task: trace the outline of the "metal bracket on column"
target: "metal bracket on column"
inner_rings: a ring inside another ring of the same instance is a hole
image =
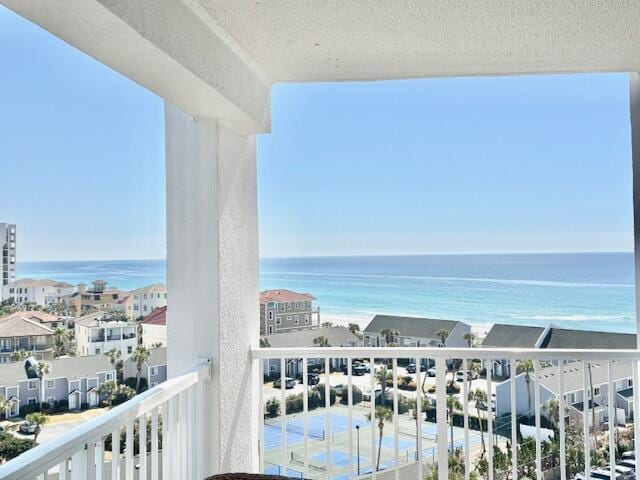
[[[206,373],[203,374],[204,377],[211,379],[213,375],[213,358],[210,356],[198,355],[198,366],[204,369],[206,366]]]

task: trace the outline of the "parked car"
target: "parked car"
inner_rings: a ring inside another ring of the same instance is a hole
[[[615,467],[616,472],[622,474],[624,479],[629,480],[634,480],[635,478],[635,470],[629,467],[617,464]],[[608,466],[603,468],[603,469],[608,470]]]
[[[311,386],[319,384],[320,380],[320,376],[318,374],[314,373],[309,373],[307,377],[307,382],[309,386]]]
[[[414,374],[412,373],[416,373],[417,367],[415,363],[411,363],[407,365],[406,369],[407,373]],[[422,372],[428,371],[426,365],[422,364],[421,363],[420,370]]]
[[[457,382],[462,382],[465,380],[465,376],[464,371],[461,370],[456,372],[455,377]],[[478,373],[472,370],[467,370],[467,380],[474,380],[478,378]]]
[[[20,433],[27,434],[32,435],[30,434],[35,434],[35,433],[37,426],[28,422],[24,421],[26,422],[21,423],[19,427],[19,429]]]
[[[289,377],[285,377],[285,389],[290,389],[294,388],[297,382],[294,378]],[[275,388],[281,388],[281,378],[279,378],[274,381],[273,386]]]
[[[609,469],[605,467],[601,468],[595,468],[591,470],[590,475],[590,479],[603,480],[612,480]],[[615,480],[628,480],[623,474],[616,471]],[[586,476],[582,473],[575,474],[574,480],[586,480]]]
[[[361,376],[365,375],[366,372],[367,374],[367,368],[363,365],[353,365],[352,368],[352,374],[356,376]]]
[[[436,368],[435,366],[430,368],[427,371],[427,376],[431,377],[435,377],[436,375]]]
[[[630,458],[624,459],[624,458],[617,462],[617,465],[633,469],[634,473],[636,470],[636,463],[635,459]]]
[[[635,451],[633,450],[628,450],[630,451],[623,452],[621,456],[622,459],[631,459],[635,460]]]

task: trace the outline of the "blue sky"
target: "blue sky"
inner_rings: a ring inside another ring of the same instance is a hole
[[[346,84],[277,85],[273,91],[272,133],[258,139],[261,252],[262,256],[420,253],[632,250],[631,172],[627,82],[626,74],[442,79]],[[1,185],[0,220],[19,223],[20,260],[161,258],[165,254],[163,106],[159,98],[0,6]]]

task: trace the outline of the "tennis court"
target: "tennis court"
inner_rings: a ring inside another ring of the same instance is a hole
[[[280,448],[282,444],[282,424],[278,421],[271,423],[266,423],[264,429],[264,434],[265,450]],[[287,444],[294,444],[304,441],[304,418],[294,418],[286,422],[286,438]],[[326,414],[308,416],[308,434],[310,439],[321,440],[325,440],[326,428]],[[336,414],[330,414],[329,418],[331,434],[348,432],[349,421],[347,416]],[[358,426],[363,427],[371,426],[366,420],[353,418],[352,425],[354,430]]]

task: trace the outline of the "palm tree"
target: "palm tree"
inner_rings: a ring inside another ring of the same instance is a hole
[[[464,373],[467,375],[468,386],[468,390],[470,390],[471,386],[472,378],[472,374],[479,374],[482,368],[482,366],[480,362],[476,361],[473,361],[469,364],[467,364],[468,372]]]
[[[449,331],[445,329],[438,330],[435,335],[437,336],[436,337],[440,339],[441,344],[444,346],[446,341],[446,340],[450,334],[450,332]]]
[[[20,350],[16,352],[14,352],[11,356],[11,361],[15,362],[22,361],[26,360],[29,356],[28,352],[24,350]]]
[[[384,406],[386,399],[386,391],[388,387],[389,383],[393,383],[393,377],[392,372],[388,371],[386,367],[382,367],[375,372],[375,376],[378,382],[380,383],[382,392],[381,402]]]
[[[136,362],[137,373],[136,374],[136,392],[139,393],[140,389],[140,383],[143,365],[148,361],[150,356],[150,352],[147,348],[140,344],[134,351],[131,357],[134,362]]]
[[[379,442],[378,447],[377,458],[376,471],[379,470],[381,454],[381,448],[382,440],[384,433],[384,427],[385,423],[393,421],[393,415],[392,410],[385,406],[377,406],[375,409],[375,417],[378,422],[377,426],[379,431],[378,440]],[[367,420],[371,422],[372,421],[370,412],[367,415]]]
[[[10,408],[11,402],[3,396],[0,396],[0,416],[5,416],[5,418],[7,414],[7,410]]]
[[[528,396],[528,415],[531,411],[531,375],[534,371],[534,365],[533,360],[529,359],[520,360],[517,365],[518,369],[525,374],[525,379],[527,388]],[[515,381],[515,377],[516,376],[512,375],[512,381]]]
[[[43,408],[43,404],[45,395],[45,385],[44,380],[46,376],[50,373],[51,369],[50,363],[42,362],[38,362],[35,368],[40,382],[40,411],[42,412]]]
[[[330,345],[327,337],[325,336],[318,336],[320,337],[316,337],[313,341],[314,345],[316,345],[320,347],[329,347]]]
[[[123,363],[121,359],[121,351],[115,348],[112,348],[104,354],[109,357],[109,360],[117,374],[117,378],[121,378],[122,374],[121,373],[123,367]]]
[[[482,453],[483,457],[486,451],[483,433],[483,425],[480,410],[482,405],[487,403],[488,396],[484,390],[478,388],[473,391],[469,392],[468,400],[474,402],[474,404],[478,417],[481,439]]]
[[[453,435],[454,421],[454,413],[461,410],[462,406],[459,400],[455,396],[451,395],[447,397],[447,411],[449,420],[451,435],[451,452],[454,452],[454,439]]]
[[[34,442],[37,442],[37,438],[41,430],[41,426],[47,423],[50,418],[42,413],[34,412],[26,415],[26,420],[30,425],[35,425],[34,438]]]
[[[65,344],[69,337],[69,334],[67,329],[61,327],[57,327],[54,331],[54,348],[55,346],[54,355],[57,359],[61,354],[64,348]]]
[[[322,328],[331,328],[333,325],[333,323],[329,321],[324,321],[326,322],[322,322],[321,327]]]
[[[380,335],[384,337],[385,339],[385,343],[387,346],[392,343],[396,343],[395,342],[396,337],[400,335],[400,332],[396,329],[389,328],[385,328],[380,331]]]
[[[360,332],[360,328],[358,324],[354,323],[349,323],[348,326],[349,331],[354,335],[356,335]]]
[[[262,348],[266,348],[270,347],[270,343],[268,339],[265,337],[260,337],[260,347]]]
[[[118,387],[117,383],[112,380],[101,384],[98,390],[100,394],[106,396],[109,408],[112,408],[112,404],[115,397],[117,393]]]
[[[543,406],[543,408],[546,413],[547,418],[551,421],[557,426],[560,418],[559,413],[559,403],[558,399],[550,398]]]
[[[464,335],[463,338],[467,343],[469,348],[471,348],[473,347],[475,343],[476,337],[473,333],[469,332]]]

